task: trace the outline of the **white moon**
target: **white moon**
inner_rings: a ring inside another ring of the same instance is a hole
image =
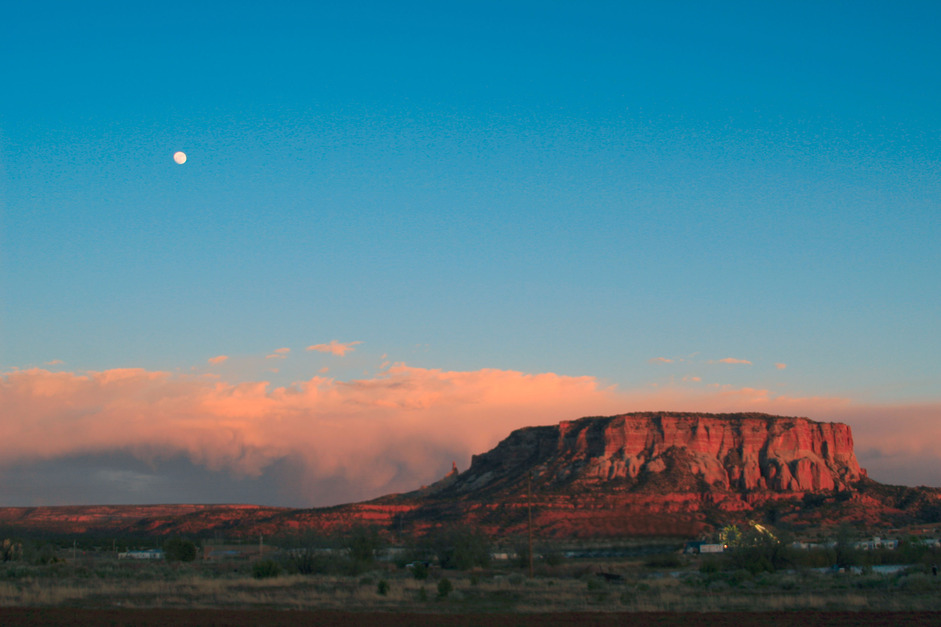
[[[181,151],[177,151],[179,152],[174,153],[173,158],[176,163],[181,165],[186,162],[187,158],[186,154]]]

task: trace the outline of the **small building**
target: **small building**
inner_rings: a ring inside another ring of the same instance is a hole
[[[711,544],[713,543],[708,544],[704,543],[705,544],[700,545],[700,554],[711,554],[724,553],[726,546],[723,544]]]
[[[147,550],[136,550],[118,553],[118,558],[121,559],[148,560],[163,560],[165,556],[163,551],[159,549],[151,549]]]
[[[862,541],[854,543],[855,548],[865,551],[869,551],[881,549],[894,550],[898,547],[898,540],[894,539],[886,539],[879,537],[874,537],[869,540]]]

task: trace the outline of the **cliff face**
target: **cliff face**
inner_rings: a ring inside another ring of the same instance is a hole
[[[631,413],[617,416],[585,418],[553,426],[525,428],[513,432],[495,448],[472,459],[471,467],[434,492],[421,494],[422,503],[414,514],[442,516],[450,512],[483,527],[518,533],[525,520],[520,517],[528,501],[528,479],[531,475],[534,525],[549,536],[691,534],[709,525],[707,518],[750,517],[755,509],[771,502],[796,502],[809,493],[849,496],[866,476],[856,460],[850,428],[843,424],[814,422],[810,419],[748,414]]]
[[[212,530],[249,535],[291,533],[313,529],[325,533],[341,532],[357,524],[377,525],[396,533],[421,533],[440,525],[465,524],[505,538],[527,533],[530,515],[539,537],[591,538],[662,535],[689,536],[734,521],[759,520],[788,523],[792,528],[853,523],[876,528],[938,521],[941,514],[941,489],[884,486],[868,479],[855,458],[851,431],[847,425],[757,414],[634,413],[608,417],[588,418],[514,431],[493,450],[474,457],[470,469],[459,473],[456,467],[441,481],[407,494],[390,495],[368,502],[311,510],[230,506],[178,506],[54,508],[0,508],[0,527],[69,531],[117,529],[125,533],[188,534]]]
[[[490,452],[474,457],[470,469],[459,478],[454,487],[465,492],[480,490],[532,470],[535,483],[544,489],[555,490],[570,487],[585,489],[598,488],[653,492],[689,491],[778,492],[808,492],[845,490],[865,476],[854,455],[851,429],[845,424],[815,422],[806,418],[777,417],[758,414],[730,414],[724,415],[661,413],[641,413],[563,422],[556,426],[522,429],[513,433]]]

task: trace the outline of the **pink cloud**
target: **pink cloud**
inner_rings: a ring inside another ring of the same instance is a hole
[[[220,355],[215,357],[209,358],[207,362],[213,365],[217,365],[222,363],[226,361],[229,357],[225,355]]]
[[[673,361],[672,359],[663,357],[657,357],[649,360],[649,363],[672,363]]]
[[[783,363],[775,363],[774,365],[776,369],[782,370],[787,368],[787,364]]]
[[[336,340],[332,340],[326,344],[318,344],[310,346],[305,350],[329,353],[338,356],[343,356],[347,353],[353,351],[356,345],[362,344],[362,341],[356,341],[345,343],[341,343]]]
[[[594,378],[493,370],[457,372],[412,368],[398,363],[374,378],[343,382],[317,376],[289,387],[273,387],[263,381],[232,384],[213,378],[132,369],[85,373],[56,373],[37,369],[9,373],[0,377],[0,404],[5,410],[0,421],[0,459],[4,465],[123,450],[146,460],[184,454],[194,463],[238,476],[256,476],[278,460],[287,459],[303,467],[305,487],[338,478],[359,484],[370,495],[410,489],[438,478],[438,468],[455,460],[467,467],[471,455],[489,449],[516,427],[551,422],[587,414],[612,413],[622,409],[613,389],[600,386]],[[332,494],[335,503],[344,495]],[[319,499],[332,498],[321,491]]]
[[[941,487],[941,452],[936,444],[941,440],[941,402],[926,402],[872,405],[853,404],[834,410],[831,415],[833,420],[845,422],[852,426],[858,459],[873,479],[886,483],[906,485],[926,485]]]
[[[235,476],[257,476],[282,459],[300,468],[295,485],[285,486],[302,502],[324,505],[348,499],[348,493],[336,489],[337,481],[356,486],[365,497],[406,490],[434,481],[452,460],[465,469],[472,454],[483,453],[518,427],[550,424],[587,415],[607,415],[630,411],[760,412],[844,421],[853,426],[861,461],[877,481],[899,480],[940,483],[941,455],[932,444],[941,440],[941,404],[905,407],[864,407],[844,398],[783,396],[758,388],[668,385],[650,389],[623,390],[601,384],[596,378],[501,370],[447,371],[394,364],[377,376],[347,382],[319,376],[285,387],[274,387],[264,381],[229,383],[214,377],[125,369],[80,374],[33,369],[0,374],[0,466],[114,452],[128,453],[144,460],[165,459],[182,454],[201,467]],[[915,465],[930,461],[933,475]]]
[[[730,358],[724,358],[715,362],[711,361],[708,363],[734,364],[732,365],[752,365],[752,362],[747,360],[742,359]]]
[[[59,365],[64,364],[63,360],[59,359],[53,359],[53,360],[46,362],[45,365],[50,365],[48,366],[55,365]]]

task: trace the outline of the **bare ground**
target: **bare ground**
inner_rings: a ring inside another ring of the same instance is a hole
[[[0,624],[7,626],[75,626],[84,625],[135,626],[254,626],[264,627],[306,625],[322,627],[357,627],[361,626],[416,627],[433,626],[456,627],[547,627],[556,626],[601,627],[629,625],[633,627],[670,627],[711,626],[747,627],[890,626],[896,627],[941,625],[941,612],[782,612],[770,613],[754,612],[677,613],[663,612],[637,613],[523,613],[465,614],[445,613],[309,611],[176,609],[97,609],[56,607],[52,608],[0,608]]]

